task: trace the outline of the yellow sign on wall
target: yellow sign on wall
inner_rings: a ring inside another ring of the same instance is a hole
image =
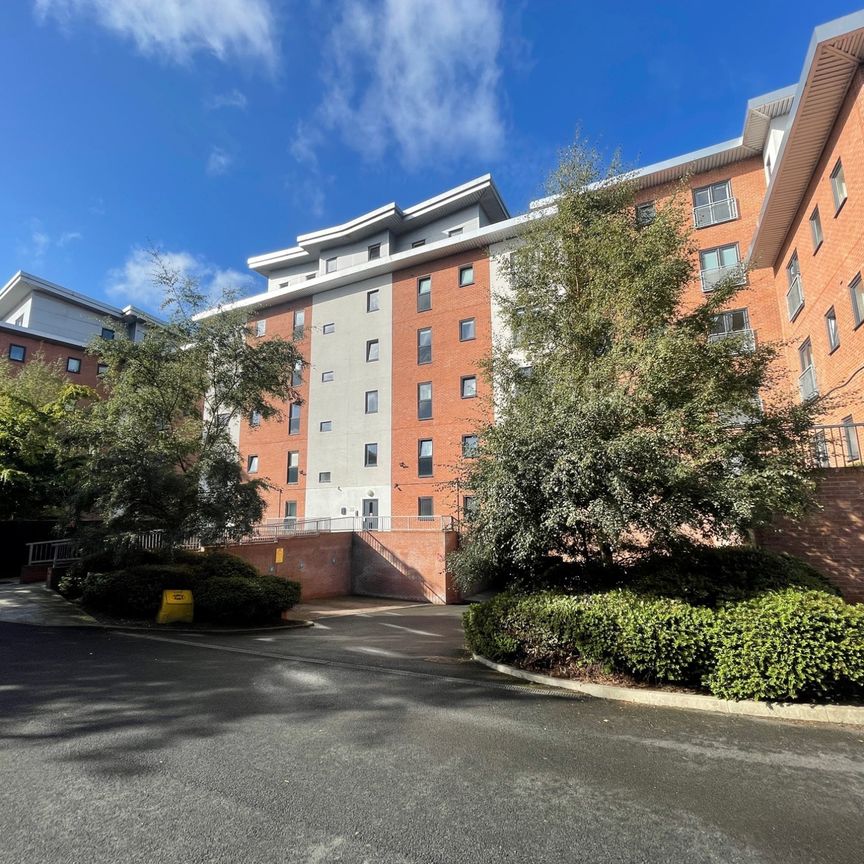
[[[279,564],[284,562],[284,549],[280,547],[276,549],[275,554],[275,564]]]
[[[192,591],[188,590],[167,590],[163,591],[161,607],[157,616],[157,623],[161,624],[177,622],[191,623],[193,619],[194,608]]]

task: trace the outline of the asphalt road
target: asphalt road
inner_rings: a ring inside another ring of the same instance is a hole
[[[7,864],[134,862],[310,862],[496,862],[705,862],[860,863],[864,858],[864,735],[861,731],[636,707],[523,687],[466,661],[459,654],[458,609],[424,608],[326,621],[312,630],[241,636],[136,636],[101,631],[0,624],[0,862]]]

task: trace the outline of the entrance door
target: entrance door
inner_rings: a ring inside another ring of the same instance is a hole
[[[363,507],[363,530],[372,531],[378,530],[378,499],[364,499],[362,503]]]

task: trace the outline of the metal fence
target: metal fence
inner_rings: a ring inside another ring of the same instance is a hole
[[[811,446],[811,451],[814,467],[829,468],[862,467],[862,447],[864,447],[864,423],[846,423],[833,425],[815,426]]]
[[[53,541],[44,541],[28,544],[28,566],[55,566],[72,562],[80,558],[80,545],[78,541],[70,539],[64,539]]]

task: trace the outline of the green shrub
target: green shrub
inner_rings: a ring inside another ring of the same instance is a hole
[[[153,618],[159,610],[163,591],[174,588],[193,588],[197,579],[194,569],[184,565],[147,564],[106,573],[89,573],[83,581],[82,600],[86,606],[113,616],[133,618]]]
[[[718,613],[714,636],[715,666],[706,680],[713,694],[730,699],[760,699],[833,698],[864,693],[864,606],[854,606],[820,592],[786,590],[728,606]]]
[[[608,590],[623,579],[625,571],[621,567],[614,565],[607,565],[594,561],[582,562],[551,559],[551,564],[536,578],[535,590],[558,590],[570,593],[591,593]]]
[[[237,556],[222,552],[212,551],[199,556],[195,566],[200,567],[207,577],[218,578],[241,578],[255,580],[260,578],[259,571],[251,564]]]
[[[195,594],[195,616],[197,620],[219,623],[252,624],[277,620],[282,612],[296,604],[300,595],[300,584],[276,577],[257,575],[253,578],[212,576],[201,583]]]

